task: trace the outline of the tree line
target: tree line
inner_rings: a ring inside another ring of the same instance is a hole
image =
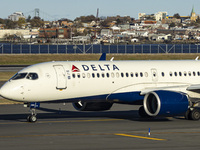
[[[35,17],[31,19],[31,15],[30,17],[29,15],[27,19],[23,18],[19,18],[19,20],[17,21],[13,21],[9,19],[4,19],[0,18],[0,24],[3,24],[5,29],[11,29],[22,28],[26,23],[30,23],[26,25],[30,25],[32,27],[40,27],[44,25],[44,20],[43,20],[39,17]]]

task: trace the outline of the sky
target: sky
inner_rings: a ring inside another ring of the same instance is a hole
[[[171,16],[178,12],[182,16],[190,15],[192,8],[194,7],[195,12],[200,15],[200,0],[1,0],[0,8],[0,18],[6,19],[8,16],[17,11],[23,12],[27,16],[29,15],[34,16],[34,11],[37,7],[40,11],[40,17],[44,19],[53,20],[64,18],[67,18],[73,20],[77,17],[83,16],[92,15],[96,16],[97,8],[99,8],[99,17],[104,16],[114,16],[118,15],[123,16],[128,16],[132,17],[136,19],[138,18],[138,13],[153,14],[160,11],[165,11]]]

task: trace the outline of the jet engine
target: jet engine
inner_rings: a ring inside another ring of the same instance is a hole
[[[103,111],[108,110],[112,107],[113,103],[107,102],[86,102],[78,101],[80,102],[73,103],[73,107],[77,110],[82,111]]]
[[[189,104],[188,97],[183,93],[174,92],[170,91],[165,91],[159,90],[161,91],[157,91],[151,92],[145,95],[143,103],[146,114],[153,117],[156,116],[173,116],[181,114],[184,114],[188,109]]]

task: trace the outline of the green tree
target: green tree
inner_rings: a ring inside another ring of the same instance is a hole
[[[0,18],[0,24],[4,24],[4,19]]]
[[[179,13],[176,13],[176,15],[175,13],[173,17],[177,19],[180,19],[180,17]]]
[[[21,28],[22,28],[22,27],[26,22],[25,18],[19,18],[19,20],[17,22],[18,27]]]
[[[34,27],[42,27],[44,24],[43,19],[42,21],[40,17],[34,17],[31,21],[30,19],[31,26]]]
[[[173,22],[169,24],[170,29],[171,27],[175,27],[177,25]]]
[[[26,20],[28,22],[32,21],[31,20],[31,17],[30,14]]]
[[[96,19],[94,15],[90,15],[88,16],[82,16],[78,17],[73,21],[79,21],[80,22],[87,23],[93,21],[97,20]]]
[[[3,23],[7,26],[4,27],[7,29],[14,29],[16,27],[16,23],[14,21],[7,19],[3,20],[6,21]]]
[[[110,21],[106,19],[107,20],[105,20],[101,22],[100,23],[101,26],[104,27],[109,27],[110,25],[109,26],[110,22]]]
[[[116,21],[117,26],[118,25],[122,23],[122,21],[118,18]]]

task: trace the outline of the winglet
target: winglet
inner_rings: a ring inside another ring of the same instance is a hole
[[[102,53],[101,57],[100,57],[99,61],[105,61],[106,59],[106,53]]]

